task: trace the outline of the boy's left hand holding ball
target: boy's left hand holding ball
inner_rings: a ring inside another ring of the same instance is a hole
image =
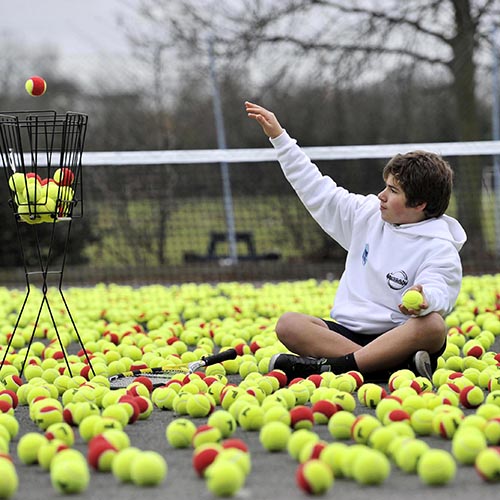
[[[402,299],[402,303],[398,306],[401,312],[406,315],[417,315],[423,310],[427,308],[428,306],[427,302],[423,293],[423,289],[421,285],[416,285],[404,293]]]

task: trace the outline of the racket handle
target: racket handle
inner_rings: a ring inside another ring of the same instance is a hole
[[[220,352],[216,354],[208,356],[203,358],[203,362],[204,366],[208,366],[228,360],[234,359],[237,357],[237,353],[235,349],[231,348]]]

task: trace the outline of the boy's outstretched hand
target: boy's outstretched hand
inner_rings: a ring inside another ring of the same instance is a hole
[[[255,119],[261,126],[264,132],[269,138],[273,139],[279,136],[284,131],[274,114],[268,110],[256,104],[245,101],[245,108],[247,112],[249,118]]]

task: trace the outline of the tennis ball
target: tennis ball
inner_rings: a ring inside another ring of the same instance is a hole
[[[235,447],[231,447],[225,448],[223,445],[223,448],[219,453],[215,459],[214,464],[218,462],[228,462],[235,463],[242,471],[245,477],[250,473],[252,464],[250,454],[245,450]]]
[[[328,400],[321,399],[323,400],[316,401],[312,406],[311,409],[313,413],[314,424],[327,425],[332,415],[338,411],[339,407],[334,403]]]
[[[388,396],[379,402],[376,407],[375,412],[376,417],[382,422],[385,416],[390,410],[397,409],[402,409],[402,402],[397,398],[391,397],[393,396]]]
[[[50,469],[50,477],[52,486],[61,493],[66,494],[80,493],[86,490],[89,484],[90,478],[90,473],[87,463],[83,460],[69,460],[56,462]]]
[[[214,412],[210,415],[207,421],[207,424],[213,427],[217,427],[220,431],[223,439],[229,437],[236,431],[237,425],[236,419],[233,416],[229,411],[223,410],[222,409]]]
[[[417,466],[417,472],[419,477],[422,482],[428,485],[434,486],[447,484],[453,480],[456,474],[457,467],[454,458],[448,451],[441,449],[436,449],[432,448],[427,451],[421,456]]]
[[[411,310],[419,310],[423,302],[423,295],[419,291],[415,290],[409,290],[405,292],[402,298],[402,304],[406,309]]]
[[[219,461],[211,464],[205,471],[206,483],[207,488],[213,495],[225,497],[232,496],[238,492],[244,484],[245,476],[240,467],[235,463],[228,461]]]
[[[451,439],[454,435],[458,428],[463,418],[463,415],[461,416],[452,412],[447,412],[443,411],[435,414],[433,418],[432,424],[433,428],[433,433],[447,439]]]
[[[496,417],[485,421],[484,425],[481,430],[482,430],[489,445],[500,445],[500,418]]]
[[[38,76],[31,76],[25,83],[25,88],[28,93],[32,96],[42,96],[46,92],[47,86],[46,82],[42,77]]]
[[[211,426],[207,424],[205,424],[197,427],[192,440],[192,445],[195,449],[202,444],[207,443],[217,443],[221,441],[222,437],[221,431],[216,427]]]
[[[294,430],[303,429],[311,429],[314,424],[314,415],[312,409],[308,406],[302,405],[298,405],[290,409],[291,426]]]
[[[28,465],[37,463],[38,459],[38,452],[40,447],[44,444],[48,442],[47,438],[42,434],[35,432],[29,432],[21,436],[17,445],[17,454],[20,461],[24,464]]]
[[[212,464],[218,455],[223,449],[221,445],[217,443],[206,443],[201,445],[194,449],[192,457],[192,465],[198,476],[203,477],[207,468]]]
[[[374,430],[370,435],[367,443],[370,448],[375,449],[385,454],[390,444],[397,436],[396,432],[392,429],[388,427],[379,427]]]
[[[70,447],[62,441],[58,439],[52,439],[43,444],[38,450],[37,457],[37,462],[43,469],[48,470],[50,469],[51,463],[56,454]]]
[[[401,442],[401,446],[396,449],[393,455],[394,460],[397,466],[406,473],[412,473],[416,472],[419,460],[424,453],[430,449],[429,445],[424,441],[420,439],[414,439],[410,438]]]
[[[318,459],[323,449],[329,444],[325,441],[321,439],[317,441],[310,441],[305,443],[299,454],[298,460],[301,464],[311,459]]]
[[[169,423],[166,428],[166,438],[169,444],[175,448],[186,448],[191,446],[194,435],[196,431],[196,425],[190,420],[186,418],[177,418]]]
[[[313,459],[299,465],[296,471],[296,482],[300,489],[309,494],[319,495],[327,492],[332,487],[334,480],[332,471],[326,463],[318,459]]]
[[[163,482],[168,472],[168,468],[167,463],[162,455],[154,451],[141,451],[133,456],[130,466],[130,476],[133,483],[139,486],[156,486]]]
[[[275,421],[278,421],[290,426],[291,420],[290,414],[288,410],[282,406],[278,404],[270,407],[265,410],[264,417],[264,424]]]
[[[205,417],[211,413],[214,408],[209,400],[206,395],[202,393],[193,394],[187,399],[186,406],[186,410],[189,415],[194,418]]]
[[[335,413],[330,419],[328,423],[328,429],[331,435],[335,438],[340,440],[344,440],[352,438],[351,430],[355,421],[357,417],[352,413],[348,411],[342,410]]]
[[[117,420],[120,424],[123,429],[129,422],[130,416],[129,410],[128,412],[126,405],[121,403],[116,403],[108,406],[101,411],[101,416],[105,418],[111,418]]]
[[[17,436],[19,432],[19,423],[15,417],[15,416],[8,414],[0,413],[0,426],[5,427],[8,431],[11,439]]]
[[[383,453],[377,450],[369,449],[361,453],[352,464],[352,476],[357,483],[365,485],[378,485],[384,482],[390,474],[391,468],[389,460]]]
[[[69,186],[73,183],[74,179],[74,174],[71,169],[64,167],[55,170],[52,177],[57,185],[65,186]]]
[[[456,432],[452,440],[452,446],[451,450],[453,455],[457,461],[465,465],[470,465],[474,464],[476,458],[480,451],[487,448],[487,441],[482,431],[474,428],[467,428]]]
[[[0,482],[0,498],[7,499],[11,498],[16,494],[18,489],[19,481],[16,469],[12,461],[7,458],[0,457],[0,476],[2,479]]]
[[[361,397],[360,402],[369,408],[376,408],[380,401],[386,397],[387,393],[384,388],[377,384],[373,383],[364,383],[358,391],[358,400],[360,397],[360,390],[361,392]]]
[[[63,422],[63,411],[56,406],[48,404],[50,405],[40,407],[36,412],[34,416],[34,421],[37,426],[41,429],[45,431],[50,425]]]
[[[155,406],[162,410],[173,410],[173,402],[178,393],[176,391],[173,387],[161,386],[162,387],[155,388],[151,396],[152,401]]]
[[[357,416],[352,424],[351,429],[351,436],[357,443],[366,444],[372,432],[376,429],[382,426],[382,423],[374,416],[370,414],[362,414]]]
[[[49,440],[55,439],[59,439],[70,447],[74,444],[75,438],[73,429],[70,425],[65,422],[61,422],[52,424],[46,429],[45,433],[45,437]]]
[[[461,404],[466,408],[470,409],[479,407],[483,402],[485,398],[483,390],[479,387],[472,385],[465,387],[460,391],[459,398]]]
[[[131,464],[134,457],[142,451],[138,448],[134,447],[128,447],[121,450],[116,454],[112,462],[111,471],[114,477],[120,481],[125,483],[129,483],[132,481],[131,474]]]
[[[326,463],[331,469],[335,478],[339,478],[342,477],[342,473],[341,464],[343,456],[348,447],[348,445],[344,443],[340,442],[329,443],[320,453],[319,459]]]
[[[264,420],[264,410],[260,406],[248,405],[241,411],[238,417],[238,422],[241,427],[245,430],[252,431],[260,430],[263,424]]]
[[[421,436],[428,436],[432,434],[433,430],[433,421],[434,415],[433,411],[427,408],[421,408],[414,411],[411,415],[410,419],[410,423],[415,433]]]
[[[319,441],[319,436],[314,432],[310,430],[306,429],[300,429],[293,432],[289,438],[287,445],[287,451],[290,456],[294,459],[298,461],[300,452],[307,442],[312,441],[316,442]]]
[[[479,452],[475,460],[475,469],[478,474],[484,481],[491,482],[496,482],[500,481],[500,447],[489,447]]]

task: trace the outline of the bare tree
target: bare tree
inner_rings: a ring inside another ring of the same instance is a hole
[[[142,12],[163,25],[165,34],[179,47],[202,48],[207,31],[213,33],[219,49],[225,56],[234,58],[243,55],[248,65],[254,64],[267,83],[283,78],[302,77],[334,81],[341,86],[343,78],[350,84],[353,73],[361,83],[380,76],[380,70],[412,65],[417,79],[425,75],[439,75],[453,90],[457,117],[456,140],[467,141],[483,139],[478,119],[477,76],[478,67],[489,47],[490,26],[500,15],[500,0],[361,0],[185,0],[181,2],[143,0]],[[481,195],[482,174],[479,160],[469,159],[467,163],[458,161],[456,190],[460,199],[459,216],[469,233],[470,248],[483,248],[481,217]]]

